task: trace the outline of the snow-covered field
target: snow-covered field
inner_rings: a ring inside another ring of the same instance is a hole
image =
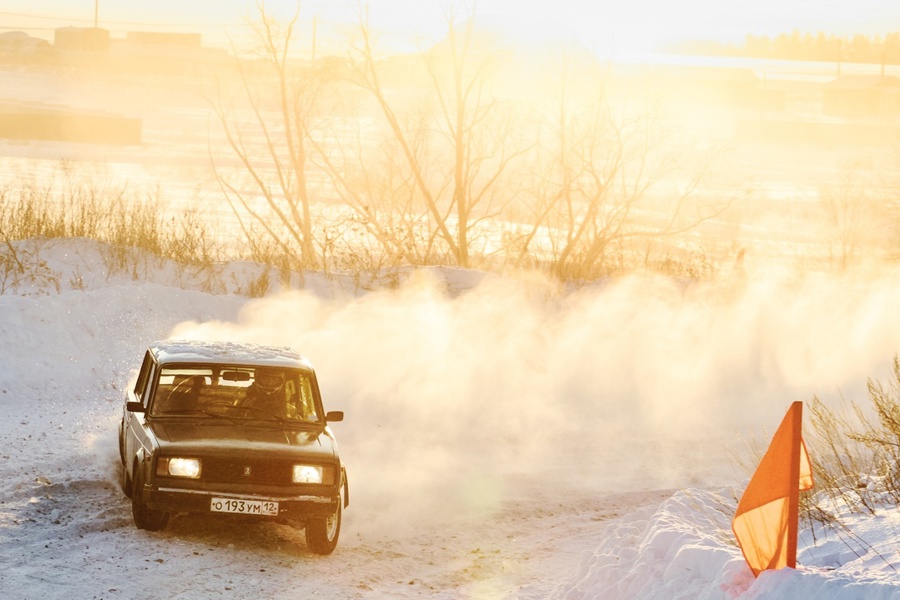
[[[662,278],[636,277],[561,294],[539,280],[525,282],[454,270],[410,271],[398,289],[360,293],[349,280],[306,274],[303,289],[275,290],[262,299],[204,293],[201,279],[151,261],[134,276],[107,270],[103,247],[85,240],[40,243],[39,252],[54,276],[6,290],[0,305],[0,599],[263,598],[465,598],[867,600],[900,598],[900,510],[888,505],[875,516],[844,514],[847,531],[801,531],[799,569],[765,573],[754,581],[730,533],[730,518],[748,474],[733,466],[750,438],[767,442],[791,401],[817,395],[827,402],[864,397],[865,378],[884,374],[900,340],[900,273],[870,278],[735,279],[728,282],[687,284]],[[346,411],[346,420],[334,426],[349,470],[351,497],[338,550],[327,558],[308,552],[302,533],[280,524],[181,516],[160,534],[136,530],[117,482],[116,428],[124,390],[149,341],[171,337],[235,339],[293,346],[317,365],[327,409]],[[254,264],[225,265],[219,277],[235,285],[259,275]]]

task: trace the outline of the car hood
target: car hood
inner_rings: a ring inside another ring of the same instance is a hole
[[[201,454],[212,453],[230,453],[237,451],[266,452],[332,458],[337,456],[336,444],[328,429],[300,429],[288,426],[276,426],[270,423],[263,425],[256,425],[252,423],[223,420],[211,421],[191,420],[185,421],[157,421],[151,425],[162,449],[169,451],[183,451]]]

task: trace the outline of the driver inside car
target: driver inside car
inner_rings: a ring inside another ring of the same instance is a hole
[[[286,400],[284,390],[284,373],[279,369],[262,367],[257,370],[254,381],[246,390],[246,394],[239,405],[254,409],[271,416],[282,418],[286,417]]]

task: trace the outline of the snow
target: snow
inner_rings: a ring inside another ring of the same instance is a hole
[[[859,397],[867,377],[881,374],[894,356],[899,330],[897,273],[866,280],[759,280],[728,287],[645,276],[559,293],[549,285],[442,268],[405,273],[398,288],[364,292],[342,277],[305,274],[303,289],[273,289],[262,299],[239,295],[261,267],[247,263],[223,266],[216,281],[147,258],[137,275],[111,267],[103,246],[87,240],[30,241],[47,267],[41,276],[4,287],[0,308],[0,597],[20,599],[259,598],[469,598],[833,600],[900,598],[900,511],[887,500],[871,516],[837,508],[846,529],[824,530],[801,525],[799,567],[752,577],[730,532],[730,519],[748,474],[735,467],[733,456],[745,450],[742,439],[767,439],[792,399]],[[337,551],[327,558],[308,552],[301,532],[277,523],[233,520],[209,515],[175,517],[164,532],[148,533],[133,527],[129,503],[118,487],[116,429],[125,390],[148,344],[161,339],[200,339],[290,346],[316,365],[327,410],[345,410],[346,420],[333,426],[349,469],[351,499]]]
[[[256,345],[249,345],[226,341],[182,340],[166,340],[152,343],[151,346],[156,348],[160,360],[178,362],[220,362],[225,361],[234,363],[246,360],[259,361],[268,361],[274,363],[286,363],[292,365],[305,363],[304,359],[292,349],[284,347],[271,347]]]

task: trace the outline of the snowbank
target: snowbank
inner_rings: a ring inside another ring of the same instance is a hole
[[[657,508],[607,525],[600,537],[603,541],[595,551],[585,553],[577,573],[558,590],[557,597],[567,600],[630,598],[649,600],[793,600],[804,598],[823,600],[884,600],[900,598],[900,551],[896,544],[900,511],[895,507],[884,508],[879,516],[840,514],[842,526],[836,530],[802,528],[798,545],[798,568],[763,572],[758,579],[754,578],[733,539],[731,521],[736,505],[733,496],[723,495],[724,489],[716,491],[689,489],[675,493]]]

